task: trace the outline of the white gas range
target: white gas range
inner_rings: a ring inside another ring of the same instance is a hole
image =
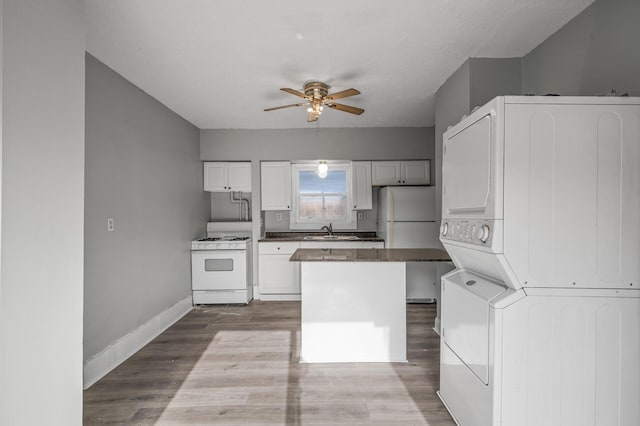
[[[191,242],[192,268],[192,287],[194,304],[208,304],[247,303],[252,299],[251,260],[251,222],[232,223],[224,222],[208,222],[207,227],[207,237]]]

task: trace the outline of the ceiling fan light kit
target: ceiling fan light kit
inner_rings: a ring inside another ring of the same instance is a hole
[[[341,104],[334,102],[334,100],[356,95],[361,94],[358,90],[351,88],[332,94],[328,92],[329,86],[323,82],[312,81],[305,84],[302,92],[289,88],[281,88],[281,90],[304,99],[308,102],[287,105],[276,107],[268,108],[263,111],[270,111],[292,107],[303,106],[307,106],[308,118],[308,122],[317,121],[322,112],[325,105],[330,108],[358,115],[362,114],[365,110],[360,108]]]

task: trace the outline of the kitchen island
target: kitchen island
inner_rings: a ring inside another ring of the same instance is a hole
[[[289,260],[293,262],[301,262],[301,362],[406,362],[406,262],[443,262],[451,260],[445,251],[437,249],[298,249]]]

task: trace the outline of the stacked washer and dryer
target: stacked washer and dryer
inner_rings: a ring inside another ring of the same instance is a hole
[[[544,425],[639,425],[640,416],[640,98],[598,97],[497,97],[444,133],[443,172],[443,209],[440,239],[458,268],[442,278],[441,358],[439,395],[459,425],[539,426]]]

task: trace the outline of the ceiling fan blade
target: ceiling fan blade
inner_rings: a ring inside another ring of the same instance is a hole
[[[264,109],[264,111],[270,111],[287,108],[291,107],[295,107],[308,105],[308,103],[298,103],[296,104],[292,104],[281,106]]]
[[[308,122],[313,122],[318,120],[318,116],[311,112],[309,112],[308,115]]]
[[[332,100],[344,98],[360,94],[360,92],[355,89],[351,88],[336,93],[327,95],[326,99],[328,100]]]
[[[289,88],[281,88],[280,90],[284,91],[293,95],[300,97],[304,99],[308,99],[306,95],[303,93],[293,89]]]
[[[346,112],[347,112],[358,115],[362,114],[365,110],[360,108],[355,107],[336,103],[327,103],[326,105],[331,108]]]

